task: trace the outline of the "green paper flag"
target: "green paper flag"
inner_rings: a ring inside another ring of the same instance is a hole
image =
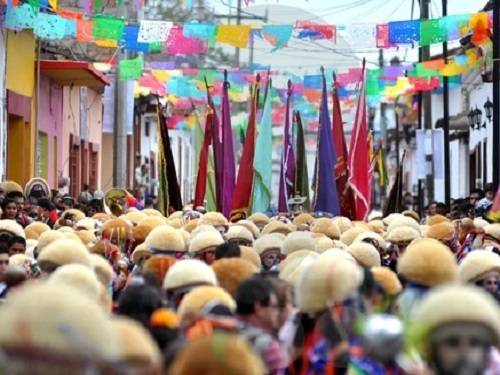
[[[144,66],[144,62],[142,56],[138,56],[137,58],[128,60],[121,60],[119,63],[119,78],[123,80],[133,80],[138,79],[141,77]]]
[[[120,19],[110,16],[95,16],[93,24],[93,35],[96,40],[111,40],[118,41],[122,39],[123,32],[124,26],[124,20]]]
[[[446,26],[446,24],[439,19],[433,19],[429,20],[422,20],[420,23],[420,46],[426,46],[438,43],[442,43],[448,40],[448,32]]]
[[[366,95],[371,96],[378,96],[380,91],[379,78],[382,73],[382,69],[375,69],[373,70],[368,70],[367,72],[366,85]]]

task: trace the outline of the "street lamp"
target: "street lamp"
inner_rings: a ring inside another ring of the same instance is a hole
[[[484,107],[488,121],[490,122],[492,121],[493,113],[493,105],[488,96],[486,103],[485,101]]]
[[[467,116],[469,121],[469,125],[472,131],[474,129],[475,123],[475,111],[472,109],[471,109]]]
[[[477,127],[476,129],[478,129],[481,127],[482,119],[482,112],[476,105],[476,109],[474,111],[474,121]]]

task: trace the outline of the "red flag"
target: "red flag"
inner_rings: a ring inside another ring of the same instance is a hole
[[[348,183],[349,175],[347,146],[344,135],[343,124],[340,103],[337,91],[337,84],[334,75],[333,94],[333,141],[336,152],[335,173],[337,190],[340,202],[340,209],[341,215],[353,219],[355,218],[355,212],[354,195],[352,190]]]
[[[356,114],[350,142],[349,155],[349,183],[353,190],[354,194],[356,213],[355,220],[366,220],[371,206],[371,177],[372,171],[371,167],[370,152],[371,143],[369,137],[367,126],[367,117],[365,87],[365,68],[363,63],[363,71],[360,94],[358,100],[357,110]]]
[[[255,149],[256,131],[256,114],[259,97],[260,75],[257,75],[255,84],[253,90],[250,113],[246,135],[239,167],[238,176],[233,196],[231,215],[230,214],[232,220],[237,220],[246,217],[247,211],[249,207],[252,190],[253,176],[253,165]]]
[[[214,114],[210,106],[207,111],[203,143],[200,151],[199,160],[199,165],[196,183],[194,207],[203,206],[205,197],[207,180],[209,147],[211,143],[212,135],[212,130],[214,119]]]

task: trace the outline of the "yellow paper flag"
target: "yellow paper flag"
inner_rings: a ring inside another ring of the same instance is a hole
[[[97,40],[96,39],[95,44],[100,47],[111,48],[115,48],[118,46],[118,42],[115,40]]]
[[[216,41],[227,44],[239,48],[246,48],[248,45],[251,26],[247,25],[221,25],[217,27],[217,32]]]
[[[447,77],[459,75],[469,70],[469,67],[465,65],[460,65],[455,62],[456,61],[450,61],[441,71],[442,75]]]

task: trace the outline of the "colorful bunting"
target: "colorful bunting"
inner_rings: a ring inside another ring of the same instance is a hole
[[[66,35],[66,20],[56,15],[47,13],[38,13],[34,28],[34,34],[38,37],[44,39],[63,39]]]
[[[411,21],[403,21],[389,22],[389,44],[412,44],[419,41],[420,31],[420,20],[413,20]]]
[[[144,66],[144,62],[142,56],[138,56],[137,58],[128,60],[121,60],[119,63],[119,78],[123,80],[132,80],[137,79],[141,77]]]
[[[173,22],[161,21],[157,21],[143,20],[140,24],[139,32],[138,37],[138,42],[146,43],[163,42],[167,41],[169,33],[173,26]]]
[[[173,27],[170,32],[168,38],[166,42],[166,50],[168,54],[173,55],[182,55],[199,54],[207,52],[207,45],[200,40],[184,36],[182,27]]]
[[[129,25],[125,26],[123,39],[125,44],[124,47],[126,50],[136,52],[145,52],[145,53],[149,51],[149,43],[144,43],[138,42],[139,29],[139,25]]]
[[[110,16],[104,16],[100,15],[95,17],[93,21],[93,35],[95,39],[100,40],[112,40],[117,41],[121,40],[123,34],[124,24],[124,20],[120,19]]]
[[[246,48],[248,45],[249,37],[251,26],[247,25],[219,25],[217,28],[216,40],[221,43],[227,44],[239,48]]]
[[[262,35],[266,41],[267,41],[274,47],[270,52],[274,52],[286,46],[292,35],[293,29],[293,25],[264,25],[262,31]]]

